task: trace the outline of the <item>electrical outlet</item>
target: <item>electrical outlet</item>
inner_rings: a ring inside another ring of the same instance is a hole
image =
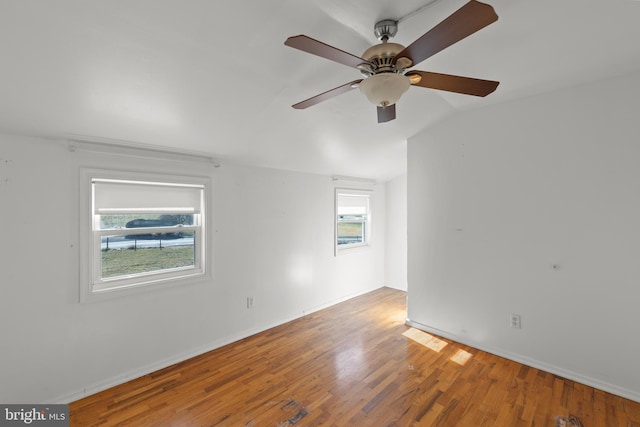
[[[510,316],[510,323],[511,327],[517,329],[521,329],[521,317],[519,314],[515,314],[513,312]]]
[[[252,296],[248,296],[250,297],[247,297],[247,309],[249,309],[253,308],[254,302],[254,300]]]

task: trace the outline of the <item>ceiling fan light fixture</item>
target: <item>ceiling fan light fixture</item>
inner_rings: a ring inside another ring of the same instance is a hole
[[[499,19],[492,6],[477,0],[467,0],[467,3],[406,47],[389,41],[396,34],[398,27],[398,21],[390,19],[377,22],[374,28],[374,34],[382,42],[368,48],[360,57],[304,35],[293,36],[286,39],[285,45],[359,70],[363,78],[337,87],[293,105],[297,109],[306,108],[358,87],[377,108],[378,124],[396,119],[396,104],[404,93],[412,85],[424,88],[482,97],[486,96],[496,90],[500,82],[460,76],[408,69],[493,23]]]
[[[400,98],[410,87],[410,82],[409,78],[401,74],[393,73],[381,73],[369,77],[363,80],[359,86],[360,91],[367,97],[369,101],[375,105],[384,107],[395,104]]]
[[[422,80],[422,76],[419,74],[412,73],[408,73],[405,75],[409,78],[410,84],[414,85],[418,84]]]

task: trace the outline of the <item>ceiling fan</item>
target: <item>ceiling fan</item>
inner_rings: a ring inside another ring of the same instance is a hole
[[[374,33],[381,43],[369,48],[359,57],[304,35],[291,36],[285,41],[285,45],[358,69],[363,77],[322,93],[293,105],[294,109],[304,109],[358,87],[377,108],[378,124],[396,119],[395,104],[411,85],[483,97],[495,91],[500,82],[452,75],[407,69],[415,65],[496,21],[498,17],[492,6],[477,1],[471,0],[407,47],[389,41],[397,32],[398,21],[392,20],[384,20],[375,24]]]

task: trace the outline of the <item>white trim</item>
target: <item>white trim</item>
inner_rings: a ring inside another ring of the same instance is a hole
[[[193,151],[172,149],[168,147],[163,147],[126,141],[86,136],[74,135],[68,139],[68,150],[71,152],[81,151],[147,159],[166,160],[177,160],[181,161],[210,163],[216,168],[220,166],[220,161],[208,153]]]
[[[640,393],[636,391],[631,390],[621,387],[590,377],[527,357],[523,355],[506,351],[501,349],[485,346],[473,340],[413,321],[407,318],[405,324],[420,330],[473,347],[479,350],[487,352],[540,370],[563,377],[606,392],[635,401],[640,403]]]
[[[363,178],[346,176],[338,175],[333,175],[332,178],[333,181],[344,181],[362,183],[366,183],[371,184],[375,186],[376,184],[376,180],[372,179]]]

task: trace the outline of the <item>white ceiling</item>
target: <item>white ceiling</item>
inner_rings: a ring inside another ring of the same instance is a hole
[[[374,42],[373,24],[382,18],[403,19],[394,41],[407,45],[463,5],[466,0],[439,0],[426,6],[432,0],[244,0],[0,0],[0,131],[60,138],[72,135],[164,146],[207,153],[237,162],[313,173],[346,175],[386,180],[405,172],[406,139],[442,119],[462,111],[602,79],[640,69],[640,2],[631,0],[488,0],[499,16],[499,21],[419,64],[418,69],[501,81],[498,90],[485,99],[412,87],[397,105],[398,120],[377,125],[375,109],[357,89],[305,110],[292,110],[292,104],[361,77],[354,69],[283,46],[286,37],[302,33],[359,56]]]

